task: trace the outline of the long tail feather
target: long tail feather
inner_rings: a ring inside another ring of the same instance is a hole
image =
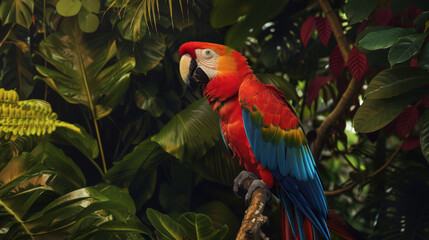
[[[295,237],[295,233],[291,230],[296,227],[296,229],[301,228],[302,233],[305,240],[317,240],[317,235],[315,231],[312,227],[310,220],[308,218],[304,217],[303,223],[301,227],[300,228],[296,216],[294,212],[294,222],[290,225],[289,219],[287,215],[286,208],[285,210],[283,206],[281,206],[281,215],[282,239],[285,240],[300,240],[302,239],[299,233]]]

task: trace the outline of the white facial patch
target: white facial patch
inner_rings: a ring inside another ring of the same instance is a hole
[[[197,56],[196,60],[198,65],[206,74],[209,78],[210,79],[217,75],[217,63],[219,56],[216,52],[210,49],[196,49],[195,51]]]

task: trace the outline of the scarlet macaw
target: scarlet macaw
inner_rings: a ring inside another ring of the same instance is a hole
[[[220,124],[223,140],[235,156],[250,174],[240,174],[235,183],[235,190],[247,176],[255,175],[262,180],[253,181],[250,192],[258,187],[274,188],[283,205],[284,212],[282,220],[285,227],[284,234],[287,239],[295,239],[308,240],[317,238],[316,229],[327,239],[331,239],[326,222],[329,214],[323,188],[317,168],[298,118],[282,92],[274,86],[261,83],[253,73],[246,60],[240,53],[223,45],[201,42],[189,42],[182,45],[179,50],[181,56],[180,63],[180,75],[187,85],[204,84],[203,92],[208,102],[220,117]],[[249,192],[246,198],[250,198]]]

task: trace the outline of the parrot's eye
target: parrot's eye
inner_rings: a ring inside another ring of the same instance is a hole
[[[202,54],[203,58],[208,59],[213,57],[214,55],[214,51],[210,49],[204,49],[202,52]]]

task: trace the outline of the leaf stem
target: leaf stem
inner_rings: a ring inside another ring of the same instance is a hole
[[[0,48],[9,36],[15,24],[16,23],[12,24],[11,28],[9,30],[5,36],[0,42]]]
[[[91,112],[96,133],[97,137],[97,141],[99,146],[100,153],[102,160],[104,173],[108,172],[107,171],[106,162],[103,149],[99,130],[96,115],[96,110],[93,104],[92,99],[92,97],[89,88],[85,71],[84,66],[82,60],[82,56],[79,47],[76,48],[78,54],[79,62],[82,74],[85,89],[90,107]],[[80,46],[79,45],[76,41],[76,46]]]
[[[0,201],[0,206],[2,206],[8,213],[12,215],[15,219],[22,227],[31,239],[34,240],[33,234],[25,225],[21,218],[11,209],[1,200]]]
[[[93,164],[103,178],[105,173],[104,171],[103,173],[103,171],[99,165],[94,161],[95,160],[87,156],[88,160]]]

